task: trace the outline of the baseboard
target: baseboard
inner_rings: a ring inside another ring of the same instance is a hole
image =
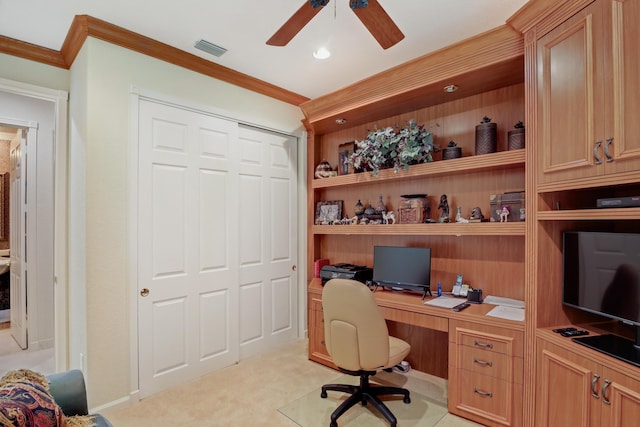
[[[126,396],[96,407],[89,409],[89,413],[99,413],[109,409],[109,410],[114,409],[125,408],[131,406],[133,402],[137,402],[137,398],[136,400],[133,395],[137,394],[137,391],[130,395]]]

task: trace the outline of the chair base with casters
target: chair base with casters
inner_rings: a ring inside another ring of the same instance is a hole
[[[376,375],[376,371],[351,371],[340,369],[344,373],[360,377],[360,385],[334,384],[327,384],[322,386],[321,397],[327,398],[327,391],[336,391],[351,394],[331,415],[330,427],[338,427],[337,419],[349,409],[360,402],[364,407],[369,403],[379,411],[389,422],[391,427],[397,427],[397,419],[383,402],[377,396],[390,395],[402,395],[404,403],[408,404],[411,402],[409,390],[398,387],[371,385],[369,381],[370,376]]]

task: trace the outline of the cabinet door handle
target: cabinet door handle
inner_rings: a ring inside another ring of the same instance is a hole
[[[603,401],[605,404],[609,405],[612,403],[611,402],[606,395],[607,390],[611,383],[611,381],[605,379],[604,384],[601,391],[602,395]]]
[[[480,360],[476,358],[474,358],[474,363],[481,365],[492,367],[492,362],[490,361],[486,361]]]
[[[596,385],[600,377],[599,375],[595,374],[594,374],[592,379],[591,386],[591,393],[593,398],[599,399],[599,396],[597,390]]]
[[[492,392],[488,392],[480,390],[475,387],[474,388],[474,393],[478,394],[482,396],[488,397],[492,397],[493,393]]]
[[[610,153],[609,148],[613,140],[612,136],[611,138],[607,138],[604,148],[604,153],[606,158],[606,162],[613,162],[614,160]]]
[[[593,151],[593,155],[595,160],[595,164],[598,165],[602,163],[601,159],[599,155],[599,149],[602,144],[602,140],[601,142],[600,140],[595,142],[594,150]]]
[[[476,340],[474,340],[474,345],[480,347],[492,349],[493,348],[493,344],[489,343],[483,343]]]

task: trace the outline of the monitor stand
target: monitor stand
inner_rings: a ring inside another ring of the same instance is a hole
[[[601,352],[618,359],[634,365],[640,367],[640,345],[631,340],[626,339],[612,334],[606,334],[602,335],[598,335],[573,338],[573,341],[585,346]]]
[[[410,290],[422,292],[422,300],[424,300],[427,294],[432,297],[432,294],[429,285],[423,286],[413,285],[395,284],[391,284],[376,282],[374,286],[373,293],[377,290],[378,287],[389,287],[395,290]]]

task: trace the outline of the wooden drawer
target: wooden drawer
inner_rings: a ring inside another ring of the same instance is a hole
[[[503,380],[513,382],[513,358],[503,354],[467,346],[458,346],[458,367],[471,372],[491,376]]]
[[[476,331],[462,328],[456,328],[456,339],[457,343],[465,346],[497,353],[504,354],[510,356],[514,356],[514,338],[512,337],[504,336]]]
[[[455,413],[473,414],[472,419],[484,418],[498,423],[512,426],[521,425],[522,397],[522,385],[467,371],[458,371],[457,391],[459,398]]]

